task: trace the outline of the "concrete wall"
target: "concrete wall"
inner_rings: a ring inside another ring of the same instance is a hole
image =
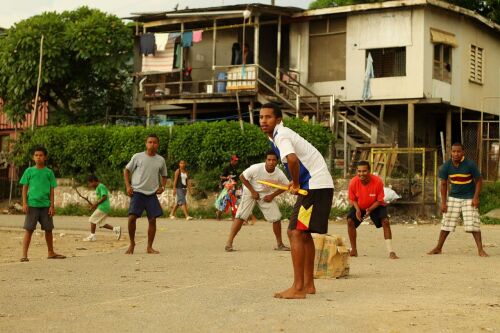
[[[445,100],[449,100],[452,105],[474,110],[480,110],[483,97],[490,96],[500,96],[500,33],[490,31],[492,30],[467,17],[461,16],[455,13],[432,7],[425,8],[424,31],[424,92],[427,97],[441,97]],[[431,42],[430,29],[433,28],[455,34],[458,46],[452,50],[452,85],[445,89],[444,84],[432,79],[433,57],[433,46]],[[482,85],[469,81],[470,55],[470,44],[484,48],[483,81]],[[498,114],[499,106],[498,100],[484,100],[485,111]]]
[[[500,34],[470,18],[438,8],[428,6],[424,8],[417,8],[381,11],[366,13],[349,13],[347,19],[346,52],[346,80],[314,83],[308,82],[309,44],[309,22],[292,23],[290,30],[290,67],[300,71],[301,82],[313,89],[317,94],[324,95],[334,94],[344,100],[360,100],[362,95],[366,49],[387,47],[406,46],[406,77],[374,78],[371,82],[372,100],[412,98],[441,98],[452,105],[473,110],[480,110],[482,102],[486,112],[498,114],[500,107],[500,99],[484,99],[484,97],[500,96]],[[431,41],[430,27],[455,34],[459,46],[452,50],[452,85],[432,79],[433,63],[433,45]],[[484,48],[484,68],[483,73],[484,81],[482,85],[469,81],[469,57],[471,44]]]
[[[423,9],[405,9],[392,11],[382,11],[374,13],[357,13],[347,16],[346,53],[346,80],[342,81],[308,83],[309,31],[308,22],[293,23],[290,32],[290,62],[291,68],[297,68],[301,74],[301,81],[306,84],[318,94],[323,95],[334,94],[338,97],[345,100],[360,100],[362,95],[365,67],[366,49],[406,46],[406,76],[402,77],[376,78],[371,80],[372,99],[418,98],[423,96],[423,78],[421,74],[423,70],[423,31],[424,13]]]

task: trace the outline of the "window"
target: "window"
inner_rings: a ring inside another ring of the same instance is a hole
[[[391,77],[406,76],[406,47],[398,47],[396,48],[391,48],[371,49],[366,51],[366,55],[365,60],[369,52],[373,60],[374,78]]]
[[[440,44],[435,44],[434,47],[433,73],[433,78],[444,82],[451,83],[452,59],[452,48],[450,45]]]
[[[469,80],[476,83],[481,84],[483,83],[483,67],[484,53],[484,49],[475,45],[471,45],[470,50],[470,73]]]
[[[330,18],[310,21],[309,26],[309,76],[308,78],[309,82],[320,82],[345,80],[346,76],[346,18]]]

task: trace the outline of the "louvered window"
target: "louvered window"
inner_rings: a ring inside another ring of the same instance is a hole
[[[483,83],[483,75],[484,53],[484,49],[475,45],[471,45],[470,50],[470,73],[469,80],[476,83],[481,84]]]

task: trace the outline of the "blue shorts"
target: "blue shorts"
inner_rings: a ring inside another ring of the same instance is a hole
[[[130,203],[128,214],[138,216],[136,217],[141,217],[145,209],[149,219],[159,217],[163,215],[163,212],[156,194],[148,195],[138,192],[133,192],[133,194]]]

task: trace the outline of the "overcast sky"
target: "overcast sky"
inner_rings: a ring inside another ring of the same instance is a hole
[[[60,12],[66,10],[72,10],[84,5],[92,8],[96,8],[116,15],[120,17],[126,17],[135,12],[164,11],[172,10],[177,3],[179,3],[179,8],[196,8],[225,5],[229,5],[249,3],[263,3],[270,4],[271,0],[260,1],[256,0],[243,1],[239,0],[0,0],[0,27],[7,28],[19,21],[47,11],[55,11]],[[310,0],[276,0],[276,5],[281,6],[292,6],[296,7],[307,8]]]

